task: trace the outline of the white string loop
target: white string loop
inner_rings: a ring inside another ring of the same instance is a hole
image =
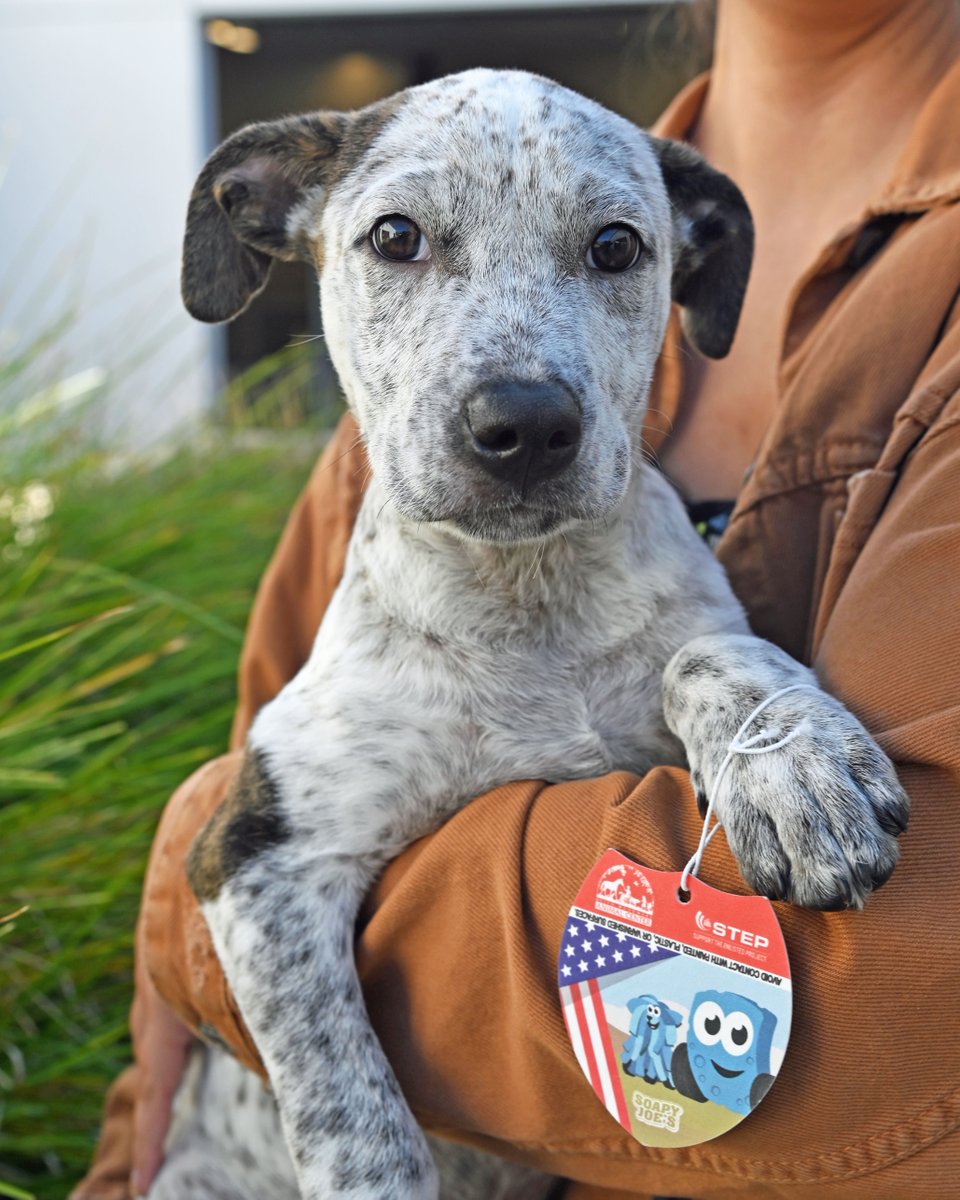
[[[787,686],[765,698],[750,714],[741,725],[731,741],[713,782],[698,847],[684,868],[680,882],[680,890],[686,893],[688,878],[698,874],[705,849],[721,826],[719,820],[713,828],[709,827],[722,781],[736,755],[764,754],[781,749],[795,739],[803,731],[803,722],[783,736],[778,726],[763,729],[746,739],[745,734],[754,721],[774,702],[786,694],[800,690],[821,691],[815,684],[800,683]],[[778,739],[771,742],[764,740],[770,738]]]

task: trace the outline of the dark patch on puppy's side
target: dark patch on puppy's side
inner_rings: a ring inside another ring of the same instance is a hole
[[[220,807],[195,839],[188,856],[186,866],[188,881],[198,899],[204,901],[216,899],[224,885],[250,860],[286,841],[291,833],[280,807],[277,791],[262,754],[248,749],[237,777]]]

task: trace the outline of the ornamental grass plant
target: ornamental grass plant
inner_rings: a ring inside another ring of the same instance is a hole
[[[308,418],[309,347],[293,347],[232,384],[214,419],[186,445],[144,459],[119,454],[87,435],[85,416],[110,384],[95,368],[67,378],[44,378],[43,364],[57,348],[58,324],[39,339],[0,361],[0,1197],[63,1198],[83,1173],[93,1151],[105,1089],[130,1056],[126,1017],[131,997],[133,931],[147,853],[164,801],[194,768],[225,749],[235,696],[235,674],[244,626],[256,584],[340,404],[331,396]]]

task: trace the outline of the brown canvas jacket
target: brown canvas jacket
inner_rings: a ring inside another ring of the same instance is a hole
[[[356,951],[371,1017],[413,1107],[426,1126],[570,1178],[565,1200],[620,1200],[651,1195],[846,1200],[960,1195],[960,906],[955,885],[960,847],[960,315],[960,63],[928,101],[892,180],[861,218],[827,245],[794,293],[784,336],[779,408],[717,551],[757,631],[815,666],[824,683],[866,722],[895,761],[913,804],[899,869],[863,912],[821,913],[777,905],[795,973],[794,1030],[781,1075],[763,1105],[737,1129],[708,1144],[683,1150],[645,1150],[614,1123],[585,1082],[568,1043],[555,990],[555,963],[566,911],[583,876],[608,845],[656,869],[678,869],[695,847],[700,824],[687,775],[674,768],[554,786],[524,781],[482,797],[391,865],[368,906]],[[235,747],[256,711],[302,664],[338,577],[361,492],[363,454],[345,417],[298,504],[259,591],[241,664]],[[236,751],[199,771],[173,797],[161,823],[146,883],[140,943],[158,987],[189,1024],[215,1027],[250,1065],[258,1065],[182,873],[186,847],[223,795],[238,761]],[[125,1197],[129,1157],[129,1102],[141,1082],[130,1072],[112,1093],[101,1156],[81,1195]],[[680,354],[661,363],[648,438],[661,441],[678,404]],[[681,95],[660,123],[659,132],[681,137],[695,119],[708,83],[700,79]],[[720,837],[707,852],[701,876],[715,886],[746,890]]]

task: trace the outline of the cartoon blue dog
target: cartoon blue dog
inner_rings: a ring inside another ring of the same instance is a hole
[[[677,1037],[677,1027],[682,1023],[683,1017],[651,994],[645,994],[628,1002],[627,1006],[632,1015],[629,1030],[630,1035],[625,1042],[621,1060],[626,1074],[641,1076],[649,1083],[658,1082],[674,1087],[671,1071],[671,1062]]]

